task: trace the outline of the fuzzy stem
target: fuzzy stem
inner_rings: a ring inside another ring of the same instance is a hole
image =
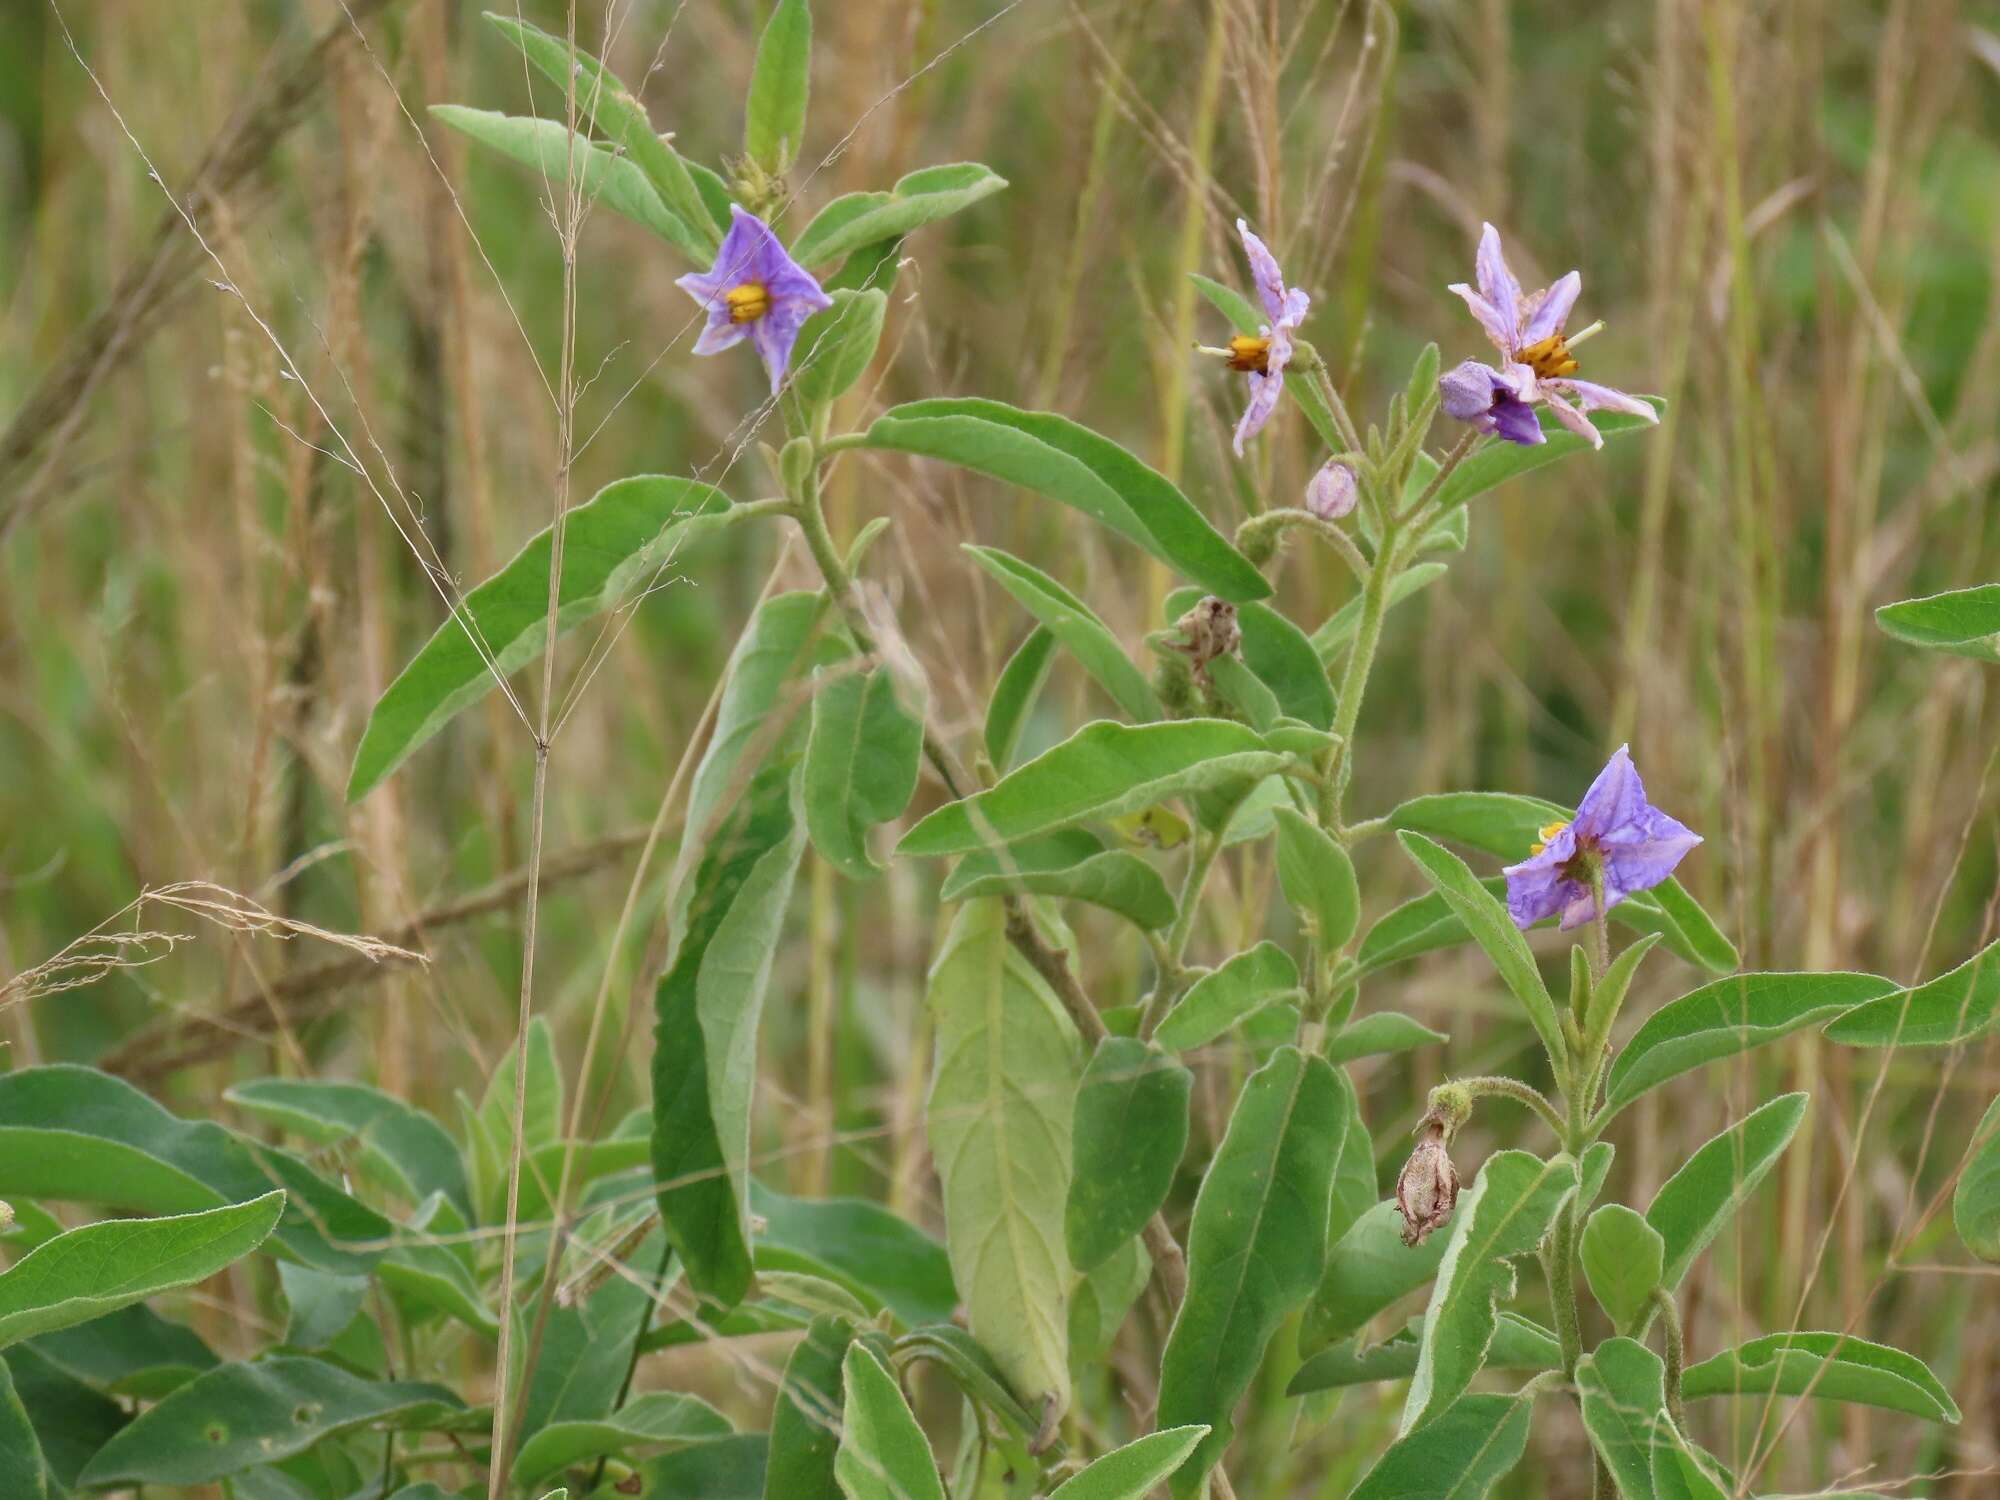
[[[1552,1101],[1531,1085],[1506,1076],[1487,1075],[1452,1080],[1454,1085],[1464,1089],[1473,1097],[1507,1097],[1530,1108],[1546,1122],[1561,1141],[1568,1145],[1571,1129]]]
[[[1564,1380],[1573,1383],[1577,1364],[1582,1354],[1580,1316],[1575,1290],[1575,1238],[1573,1232],[1575,1205],[1573,1197],[1560,1210],[1544,1259],[1562,1354]]]
[[[1663,1289],[1655,1288],[1651,1298],[1654,1309],[1661,1315],[1665,1333],[1665,1376],[1667,1411],[1677,1427],[1685,1428],[1682,1386],[1685,1361],[1684,1330],[1674,1298]]]

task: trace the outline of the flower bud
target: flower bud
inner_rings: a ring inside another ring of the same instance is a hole
[[[1447,1149],[1443,1122],[1427,1117],[1418,1143],[1398,1178],[1396,1204],[1404,1222],[1403,1243],[1413,1248],[1450,1219],[1458,1193],[1459,1179]]]
[[[1306,486],[1304,507],[1316,518],[1326,521],[1339,521],[1355,510],[1358,496],[1357,481],[1352,468],[1331,458],[1313,476]]]

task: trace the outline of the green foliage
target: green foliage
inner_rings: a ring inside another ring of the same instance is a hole
[[[1359,920],[1360,896],[1352,863],[1345,850],[1326,833],[1295,810],[1281,806],[1275,810],[1277,863],[1281,887],[1292,909],[1311,922],[1322,953],[1336,953],[1346,946]]]
[[[1687,1368],[1682,1380],[1686,1398],[1772,1393],[1881,1407],[1936,1422],[1956,1424],[1961,1414],[1951,1396],[1923,1362],[1903,1352],[1841,1333],[1791,1332],[1760,1337]]]
[[[1953,1045],[1978,1035],[1989,1027],[2000,1004],[2000,941],[1996,941],[1950,972],[1928,982],[1857,1006],[1827,1026],[1824,1033],[1833,1041],[1856,1046],[1923,1047]]]
[[[1162,1020],[1154,1037],[1162,1047],[1184,1053],[1208,1045],[1266,1007],[1299,997],[1300,975],[1295,959],[1275,942],[1265,941],[1233,957],[1195,982]]]
[[[1082,901],[1118,913],[1144,930],[1167,928],[1178,914],[1175,902],[1159,872],[1147,860],[1126,850],[1104,850],[1101,840],[1085,829],[1069,828],[994,850],[978,850],[963,857],[939,889],[941,902],[1009,894],[1032,894]]]
[[[1328,1040],[1324,1052],[1328,1060],[1337,1064],[1364,1057],[1395,1053],[1444,1042],[1446,1036],[1399,1012],[1379,1011],[1354,1021]]]
[[[1300,1352],[1308,1355],[1360,1330],[1370,1319],[1437,1275],[1449,1237],[1436,1233],[1413,1248],[1402,1244],[1402,1223],[1394,1201],[1384,1201],[1365,1211],[1330,1249],[1324,1274],[1302,1318]]]
[[[1140,1500],[1181,1466],[1208,1430],[1198,1425],[1154,1432],[1104,1455],[1060,1485],[1051,1495],[1049,1500]]]
[[[2000,1262],[2000,1098],[1987,1108],[1973,1134],[1969,1158],[1962,1167],[1953,1195],[1954,1226],[1960,1239],[1973,1254],[1988,1262]]]
[[[863,376],[877,351],[887,310],[887,295],[879,286],[859,290],[842,288],[832,291],[833,306],[813,315],[801,329],[793,387],[806,402],[823,406],[844,394]]]
[[[1881,606],[1874,612],[1878,627],[1893,638],[1908,644],[1989,663],[2000,662],[2000,583],[1987,584]]]
[[[725,1417],[696,1396],[657,1391],[637,1396],[616,1411],[595,1419],[552,1422],[540,1428],[518,1451],[513,1470],[516,1481],[525,1484],[551,1477],[566,1467],[605,1455],[620,1455],[642,1447],[683,1446],[729,1436],[733,1430]]]
[[[1576,1377],[1584,1425],[1595,1448],[1616,1482],[1620,1494],[1634,1500],[1655,1500],[1654,1472],[1658,1454],[1673,1447],[1673,1424],[1666,1407],[1665,1375],[1663,1362],[1642,1344],[1620,1336],[1606,1341],[1579,1362]]]
[[[922,754],[923,699],[884,662],[863,672],[844,665],[822,669],[815,674],[810,726],[803,767],[804,820],[816,851],[849,876],[870,877],[880,872],[867,846],[867,831],[900,815],[915,791]]]
[[[1142,724],[1162,717],[1161,709],[1150,684],[1120,646],[1115,636],[1082,601],[1040,570],[995,548],[965,544],[963,551],[1037,619],[1109,695],[1127,717]]]
[[[1665,1240],[1639,1213],[1620,1204],[1608,1204],[1596,1209],[1585,1223],[1578,1254],[1593,1295],[1614,1324],[1622,1328],[1632,1326],[1648,1306],[1654,1291],[1659,1287],[1665,1259]]]
[[[843,1364],[854,1337],[853,1326],[837,1316],[817,1316],[786,1361],[774,1406],[764,1492],[765,1500],[841,1500],[835,1469],[844,1399]]]
[[[473,1215],[465,1164],[453,1139],[432,1117],[376,1089],[361,1084],[270,1077],[236,1085],[224,1092],[229,1101],[321,1148],[352,1146],[358,1163],[386,1188],[415,1205],[434,1193],[443,1193],[465,1219]]]
[[[1761,1182],[1790,1141],[1804,1118],[1810,1096],[1795,1092],[1775,1098],[1703,1145],[1663,1184],[1645,1213],[1647,1221],[1662,1237],[1666,1250],[1659,1286],[1670,1293],[1676,1289],[1694,1261]]]
[[[49,1493],[46,1464],[34,1425],[18,1394],[7,1362],[0,1359],[0,1491],[23,1500],[45,1500]]]
[[[810,267],[842,259],[884,242],[894,241],[920,227],[959,212],[1005,188],[1008,182],[977,162],[924,167],[901,178],[890,192],[865,192],[842,195],[827,203],[799,234],[789,249],[796,260]]]
[[[777,0],[759,42],[748,95],[744,141],[745,154],[766,172],[777,176],[789,170],[800,154],[809,97],[812,21],[808,0]]]
[[[1517,1464],[1526,1448],[1532,1411],[1532,1400],[1522,1396],[1470,1395],[1462,1397],[1427,1426],[1398,1437],[1352,1493],[1351,1500],[1481,1500]]]
[[[1421,1352],[1423,1319],[1414,1319],[1389,1337],[1376,1343],[1356,1334],[1305,1359],[1287,1387],[1287,1394],[1298,1395],[1380,1381],[1405,1380],[1414,1375]],[[1561,1368],[1561,1351],[1556,1335],[1514,1312],[1501,1312],[1481,1367],[1485,1370],[1541,1371]]]
[[[850,1344],[843,1364],[844,1408],[835,1472],[847,1500],[947,1500],[928,1443],[893,1377],[863,1344]]]
[[[1004,773],[1011,768],[1035,702],[1047,680],[1059,641],[1047,626],[1039,625],[1024,638],[1002,670],[991,696],[982,738],[988,758],[998,772]]]
[[[1237,605],[1237,622],[1240,632],[1240,663],[1270,695],[1279,713],[1322,730],[1332,729],[1336,708],[1334,691],[1310,639],[1282,613],[1261,602],[1245,601]],[[1180,589],[1169,597],[1165,614],[1169,622],[1177,619],[1200,600],[1200,590]],[[1209,665],[1212,674],[1219,665],[1225,658]]]
[[[1136,1235],[1165,1201],[1186,1146],[1193,1074],[1157,1047],[1138,1039],[1113,1036],[1101,1040],[1084,1071],[1077,1093],[1074,1121],[1074,1168],[1065,1209],[1065,1240],[1071,1265],[1079,1272],[1093,1271]]]

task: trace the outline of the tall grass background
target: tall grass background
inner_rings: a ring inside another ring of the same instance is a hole
[[[1428,339],[1462,358],[1480,339],[1444,283],[1465,278],[1480,220],[1498,223],[1530,285],[1580,266],[1584,316],[1608,319],[1584,373],[1669,399],[1664,429],[1482,500],[1450,577],[1393,617],[1355,786],[1363,807],[1455,784],[1572,798],[1608,749],[1629,738],[1655,799],[1709,836],[1683,873],[1758,966],[1935,974],[1994,937],[2000,840],[1993,669],[1906,651],[1872,629],[1875,604],[1999,576],[2000,15],[1938,0],[1613,0],[1585,7],[1499,0],[847,0],[817,6],[812,119],[795,185],[805,208],[932,161],[985,160],[1012,189],[909,243],[879,366],[843,411],[944,392],[1060,409],[1121,438],[1230,527],[1250,496],[1288,504],[1320,457],[1290,421],[1244,466],[1226,453],[1236,388],[1190,350],[1220,332],[1185,273],[1240,279],[1230,222],[1251,219],[1315,300],[1307,332],[1363,407],[1386,400]],[[187,1112],[222,1112],[229,1082],[273,1071],[368,1079],[450,1116],[514,1037],[539,670],[458,723],[371,799],[345,804],[346,767],[374,696],[445,614],[436,570],[468,588],[546,523],[565,474],[573,501],[630,472],[697,473],[744,499],[771,492],[753,425],[761,378],[750,359],[697,360],[673,252],[602,209],[583,213],[565,314],[562,193],[432,125],[429,103],[563,113],[471,6],[439,0],[171,4],[0,1],[0,458],[0,983],[93,931],[147,931],[95,985],[16,998],[0,1015],[12,1063],[102,1059]],[[1943,1496],[1993,1495],[2000,1464],[2000,1287],[1956,1247],[1940,1203],[1972,1121],[2000,1086],[1991,1040],[1956,1055],[1840,1053],[1810,1040],[1649,1098],[1617,1135],[1625,1195],[1640,1203],[1690,1148],[1772,1091],[1813,1088],[1809,1129],[1692,1283],[1689,1342],[1697,1357],[1766,1327],[1848,1327],[1926,1356],[1962,1401],[1965,1423],[1942,1434],[1862,1409],[1748,1402],[1705,1435],[1731,1459],[1777,1444],[1761,1487],[1890,1487]],[[588,1096],[608,1121],[643,1103],[659,860],[613,952],[641,841],[699,736],[713,682],[755,597],[811,578],[775,527],[687,550],[638,607],[568,640],[557,662],[535,1000],[574,1074],[601,990],[608,1008]],[[936,920],[931,870],[901,864],[864,890],[811,866],[773,982],[758,1140],[768,1181],[936,1214],[920,1122],[928,1052],[920,993]],[[941,470],[850,466],[831,502],[837,531],[893,516],[879,561],[947,726],[968,730],[1025,622],[957,553],[978,538],[1050,565],[1132,643],[1159,621],[1168,579],[1061,513]],[[576,38],[633,84],[685,154],[734,153],[758,5],[576,0]],[[1430,1083],[1513,1061],[1528,1043],[1475,954],[1408,969],[1372,994],[1452,1034],[1450,1047],[1364,1065],[1365,1110],[1383,1161],[1397,1159]],[[1307,1418],[1275,1385],[1254,1395],[1249,1441],[1291,1454],[1270,1494],[1337,1496],[1394,1420],[1368,1393]],[[199,877],[286,917],[422,949],[428,964],[388,962],[130,906],[141,890]],[[674,1353],[670,1370],[755,1421],[778,1360],[754,1341]],[[305,98],[218,193],[196,194],[206,154],[305,60]],[[1213,888],[1210,936],[1257,930],[1272,872],[1238,866]],[[1572,1423],[1510,1481],[1517,1495],[1568,1495],[1588,1464]],[[1102,1004],[1132,999],[1141,955],[1093,926],[1087,982]],[[1347,586],[1330,563],[1292,556],[1280,587],[1330,612]],[[1088,683],[1059,673],[1040,742],[1092,712]],[[1212,1137],[1236,1059],[1221,1056],[1196,1108]],[[110,351],[78,381],[58,378],[95,319]],[[565,336],[573,337],[574,429],[557,390]],[[564,4],[521,0],[524,18],[562,34]],[[1694,981],[1657,964],[1642,1009]],[[1375,846],[1365,877],[1417,887]],[[1484,1116],[1460,1155],[1473,1163],[1495,1137]]]

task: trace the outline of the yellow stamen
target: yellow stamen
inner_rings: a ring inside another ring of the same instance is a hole
[[[1548,843],[1569,825],[1567,819],[1550,823],[1538,830],[1538,841],[1532,846],[1531,855],[1539,855],[1543,853]]]
[[[769,296],[765,287],[758,283],[745,283],[728,290],[724,295],[724,300],[729,309],[732,323],[742,324],[752,322],[762,317],[769,309]]]
[[[1228,349],[1230,368],[1245,373],[1266,373],[1271,342],[1269,338],[1244,335],[1236,335],[1229,340]]]
[[[1579,366],[1575,358],[1571,356],[1568,343],[1563,334],[1558,332],[1518,351],[1517,358],[1520,363],[1528,365],[1540,379],[1559,378],[1574,374]]]

